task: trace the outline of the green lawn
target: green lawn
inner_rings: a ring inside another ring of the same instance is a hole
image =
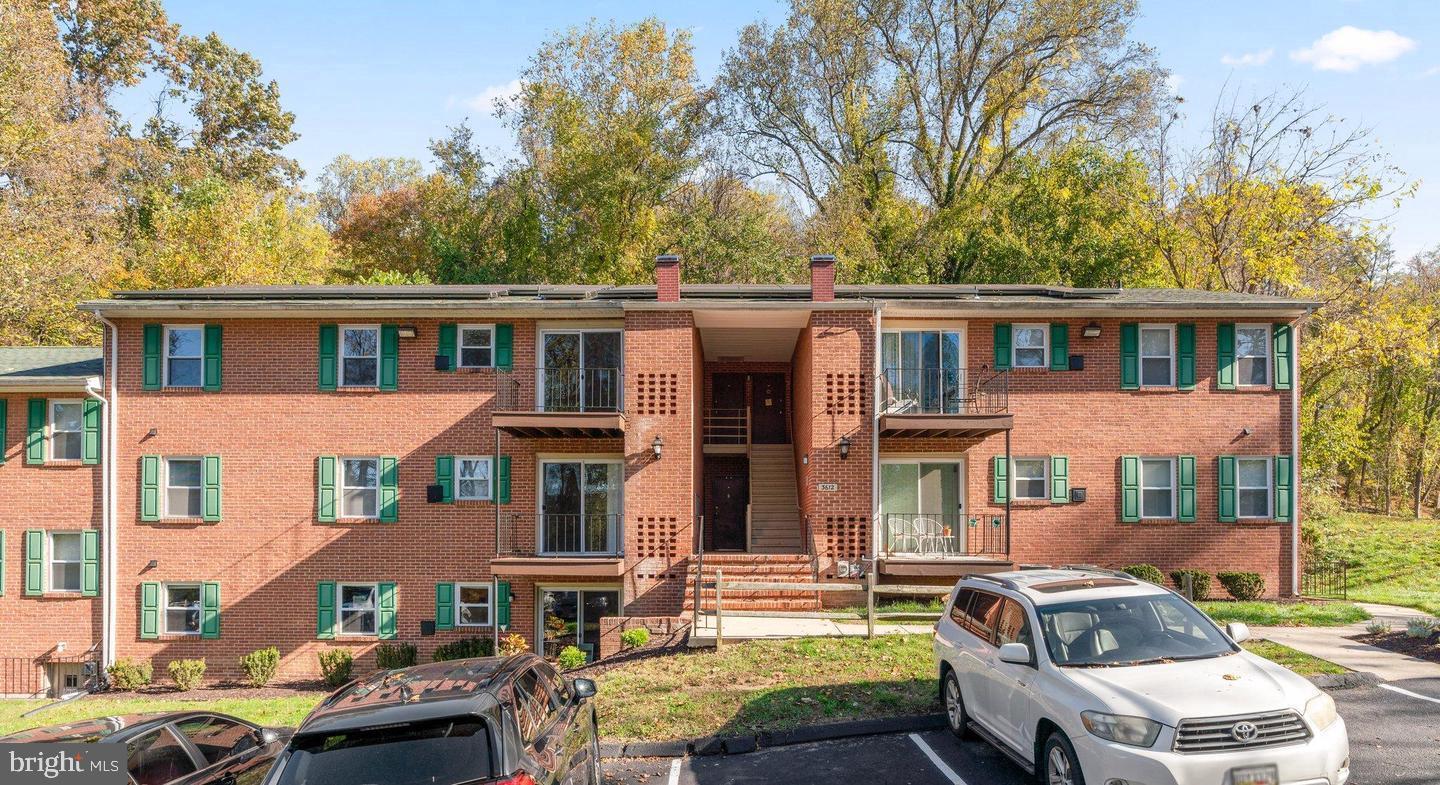
[[[1294,602],[1286,603],[1219,601],[1205,601],[1196,604],[1218,623],[1239,622],[1257,626],[1342,626],[1369,619],[1370,615],[1363,609],[1351,603],[1312,603]]]
[[[156,711],[199,710],[215,711],[234,715],[264,726],[296,726],[326,693],[320,692],[302,692],[286,697],[240,699],[219,697],[204,701],[187,701],[167,699],[162,696],[142,696],[130,694],[93,696],[78,699],[28,717],[21,717],[23,713],[45,702],[35,700],[0,700],[0,735],[33,727],[52,725],[94,717]]]
[[[1359,513],[1345,513],[1327,517],[1311,517],[1306,525],[1320,534],[1321,551],[1349,561],[1353,565],[1349,572],[1349,599],[1413,607],[1440,617],[1440,521],[1430,519],[1419,520]]]
[[[1324,674],[1339,674],[1347,672],[1345,668],[1325,660],[1317,658],[1281,644],[1263,640],[1252,640],[1241,644],[1245,649],[1257,655],[1273,661],[1303,676],[1310,676]]]

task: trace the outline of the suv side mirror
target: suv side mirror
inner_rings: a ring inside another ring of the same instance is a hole
[[[1240,643],[1251,638],[1251,633],[1247,624],[1240,622],[1231,622],[1226,625],[1226,634],[1236,643]]]
[[[1006,663],[1028,665],[1031,663],[1031,654],[1030,647],[1023,643],[1014,642],[1004,644],[999,648],[998,656],[1001,661]]]
[[[276,730],[268,728],[262,728],[259,732],[259,738],[262,746],[272,744],[280,740],[280,735]]]
[[[581,701],[594,697],[597,693],[597,686],[593,680],[586,678],[576,678],[573,682],[573,691],[576,698]]]

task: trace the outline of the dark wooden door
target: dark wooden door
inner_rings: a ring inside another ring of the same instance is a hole
[[[745,374],[731,373],[718,373],[713,375],[712,382],[712,409],[723,409],[740,410],[745,408]]]
[[[709,517],[707,523],[711,531],[711,547],[716,550],[745,550],[745,513],[748,502],[748,473],[743,471],[727,471],[714,472],[709,479]]]
[[[789,444],[785,403],[785,379],[783,374],[753,374],[751,380],[753,385],[751,407],[752,442],[759,444]]]

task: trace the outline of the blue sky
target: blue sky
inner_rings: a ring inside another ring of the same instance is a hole
[[[697,63],[705,76],[712,75],[739,28],[757,18],[783,19],[784,5],[774,0],[732,0],[699,4],[655,0],[389,3],[364,0],[337,2],[167,0],[167,10],[188,34],[217,32],[230,44],[255,54],[280,85],[285,106],[296,114],[300,139],[289,150],[313,178],[334,156],[411,156],[428,162],[427,141],[468,117],[482,142],[504,151],[508,136],[489,115],[488,100],[512,83],[530,55],[551,32],[596,18],[627,22],[654,15],[693,33]],[[1324,105],[1330,113],[1369,127],[1408,179],[1421,181],[1420,192],[1388,217],[1401,256],[1440,244],[1440,44],[1440,4],[1429,0],[1142,0],[1135,38],[1153,46],[1194,116],[1190,126],[1197,129],[1226,83],[1243,96],[1304,87],[1310,102]]]

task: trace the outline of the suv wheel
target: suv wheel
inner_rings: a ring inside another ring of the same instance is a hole
[[[947,671],[942,683],[942,693],[948,728],[958,738],[964,738],[968,733],[968,720],[958,678],[955,671],[952,669]]]
[[[1072,747],[1063,734],[1057,731],[1048,736],[1044,749],[1042,774],[1039,781],[1044,785],[1084,785],[1085,781]]]

